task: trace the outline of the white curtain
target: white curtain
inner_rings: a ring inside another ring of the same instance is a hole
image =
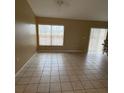
[[[105,38],[106,40],[107,30],[107,29],[96,28],[92,28],[91,31],[90,35],[90,39],[89,46],[88,53],[102,53],[103,46],[102,43],[103,45]]]

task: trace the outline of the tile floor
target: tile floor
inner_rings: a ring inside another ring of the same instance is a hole
[[[108,83],[107,74],[108,68],[107,64],[108,64],[107,60],[107,56],[95,55],[92,54],[84,55],[80,53],[37,53],[24,68],[16,77],[16,85],[15,83],[16,89],[16,93],[107,93]]]

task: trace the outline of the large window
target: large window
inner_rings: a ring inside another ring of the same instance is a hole
[[[64,36],[64,26],[56,25],[38,25],[39,29],[39,44],[42,46],[63,46]]]

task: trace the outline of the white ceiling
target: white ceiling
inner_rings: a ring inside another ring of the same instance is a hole
[[[61,7],[57,5],[56,0],[27,0],[33,11],[36,16],[43,17],[49,17],[60,18],[75,19],[86,20],[90,20],[107,21],[108,19],[108,0],[63,0],[64,2],[64,3]]]

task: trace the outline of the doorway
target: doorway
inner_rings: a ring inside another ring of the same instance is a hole
[[[106,40],[107,33],[107,29],[103,28],[91,28],[90,37],[89,45],[88,49],[88,53],[93,54],[102,54],[103,52],[103,45],[105,38]]]

